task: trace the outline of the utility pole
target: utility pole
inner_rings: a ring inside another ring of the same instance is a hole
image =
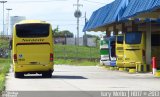
[[[79,7],[84,5],[80,4],[79,5],[79,0],[77,0],[77,4],[72,5],[75,6],[77,6],[77,8],[74,14],[74,15],[77,19],[77,45],[79,45],[79,18],[80,18],[82,14],[79,8]]]
[[[58,34],[59,30],[59,25],[57,25],[56,31]]]
[[[87,46],[87,37],[86,32],[85,30],[83,38],[84,40],[84,45]],[[87,21],[86,15],[86,11],[85,13],[85,25]]]
[[[7,12],[8,10],[7,22],[7,35],[9,35],[9,27],[10,21],[9,23],[10,19],[10,16],[9,11],[13,10],[10,8],[6,8]]]
[[[3,3],[3,30],[2,34],[4,37],[4,3],[8,2],[6,1],[0,1],[0,3]]]

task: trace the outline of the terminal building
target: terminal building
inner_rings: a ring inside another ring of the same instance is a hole
[[[123,59],[123,67],[131,68],[135,68],[137,72],[142,72],[149,71],[151,67],[152,61],[152,57],[156,57],[158,66],[156,68],[160,69],[160,21],[160,0],[116,0],[111,3],[101,7],[93,12],[89,20],[85,25],[83,29],[83,31],[93,31],[98,32],[96,31],[101,31],[106,33],[106,36],[110,36],[111,32],[113,32],[115,36],[120,34],[124,35],[123,48],[124,52]]]

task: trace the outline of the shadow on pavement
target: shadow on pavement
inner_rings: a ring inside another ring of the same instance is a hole
[[[52,78],[57,79],[88,79],[82,76],[75,76],[63,75],[53,75]]]
[[[22,78],[19,79],[88,79],[82,76],[76,76],[70,75],[72,76],[68,75],[52,75],[52,77],[50,78],[45,78],[40,75],[36,76],[38,75],[33,75],[29,76],[25,76]]]

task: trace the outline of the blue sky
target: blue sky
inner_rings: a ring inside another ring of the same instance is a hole
[[[76,18],[74,17],[74,13],[76,9],[77,8],[72,5],[75,4],[76,4],[77,0],[6,0],[9,2],[5,3],[5,9],[7,8],[11,8],[14,10],[10,11],[10,16],[24,16],[28,19],[33,19],[44,20],[52,24],[53,29],[56,28],[57,25],[59,25],[59,30],[68,30],[72,32],[76,35]],[[80,19],[80,36],[84,35],[83,34],[82,30],[84,26],[84,14],[86,11],[88,20],[93,11],[115,0],[79,0],[80,4],[84,4],[83,5],[80,9],[82,13],[82,17]],[[0,4],[0,31],[2,31],[2,4]],[[98,34],[100,33],[94,32],[86,32],[89,34]],[[7,11],[5,11],[5,20],[6,22],[6,17]]]

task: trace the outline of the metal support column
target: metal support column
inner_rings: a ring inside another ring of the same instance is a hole
[[[146,24],[146,63],[147,65],[151,65],[151,22],[147,23]]]

